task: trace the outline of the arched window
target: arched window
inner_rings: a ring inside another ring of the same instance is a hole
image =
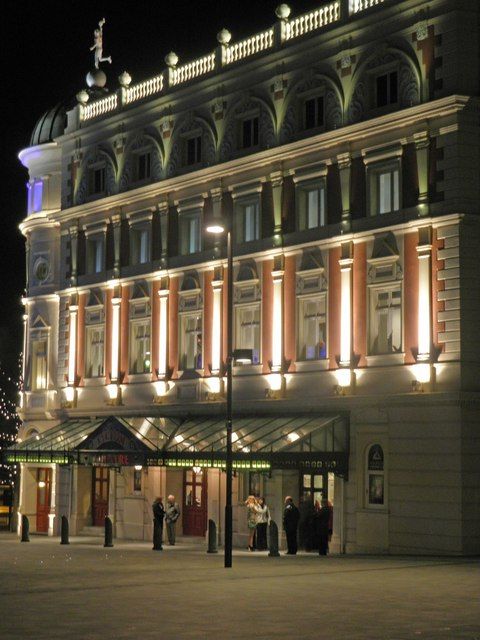
[[[367,507],[374,508],[383,507],[385,504],[385,473],[384,454],[382,446],[378,444],[373,444],[367,449],[366,464],[366,481]]]

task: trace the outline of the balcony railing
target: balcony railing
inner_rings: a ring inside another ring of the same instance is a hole
[[[284,17],[273,27],[236,43],[229,44],[230,34],[224,30],[228,36],[214,52],[180,66],[170,65],[168,70],[152,78],[129,87],[118,93],[83,106],[80,117],[83,122],[105,115],[123,105],[131,104],[151,96],[160,94],[170,87],[175,87],[201,77],[221,68],[269,50],[310,33],[318,31],[338,22],[345,20],[377,5],[381,4],[386,0],[335,0],[291,20]],[[173,52],[170,56],[177,60],[177,56]]]

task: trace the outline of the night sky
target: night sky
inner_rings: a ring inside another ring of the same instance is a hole
[[[112,55],[113,65],[102,65],[108,76],[108,84],[113,90],[118,87],[117,75],[127,69],[135,82],[158,74],[165,66],[163,58],[171,49],[179,55],[180,64],[213,50],[216,45],[216,33],[225,26],[233,33],[232,42],[271,26],[276,20],[274,12],[279,0],[249,0],[235,1],[179,0],[175,2],[143,0],[85,2],[76,0],[61,1],[4,0],[1,29],[3,86],[2,113],[1,193],[2,209],[2,242],[0,254],[3,292],[2,297],[3,312],[0,317],[0,364],[13,371],[21,347],[22,311],[20,301],[24,288],[24,241],[17,224],[25,217],[27,172],[17,159],[18,151],[27,146],[34,126],[41,114],[61,100],[73,97],[85,84],[85,75],[92,66],[93,55],[88,49],[93,43],[93,31],[102,16],[107,20],[104,30],[104,55]],[[293,15],[298,15],[323,3],[318,0],[295,0],[290,3]]]

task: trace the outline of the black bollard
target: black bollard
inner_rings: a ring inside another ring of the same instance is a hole
[[[217,530],[216,523],[211,519],[209,519],[208,524],[208,548],[207,553],[211,554],[218,553],[217,546]]]
[[[68,545],[69,543],[69,524],[68,519],[66,516],[62,516],[61,519],[61,545]]]
[[[269,526],[269,557],[279,557],[279,540],[278,527],[276,523],[271,519]]]
[[[21,542],[30,542],[29,533],[29,520],[27,516],[23,515],[22,514],[21,523]]]
[[[105,518],[105,538],[104,547],[113,547],[113,527],[111,519],[107,516]]]
[[[153,531],[153,545],[152,550],[163,550],[162,542],[163,532],[163,528],[162,524],[154,520]]]

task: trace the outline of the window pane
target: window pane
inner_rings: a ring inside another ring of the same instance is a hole
[[[314,487],[315,489],[319,489],[323,488],[323,475],[314,475]]]
[[[402,344],[402,319],[401,290],[396,290],[392,291],[378,291],[372,293],[373,304],[372,308],[371,329],[371,354],[380,354],[401,352]]]
[[[388,104],[388,75],[377,76],[376,83],[377,107],[382,107]]]
[[[299,359],[308,360],[312,360],[321,359],[326,357],[326,324],[325,301],[325,296],[301,300],[299,306]]]
[[[202,367],[202,315],[182,315],[180,326],[181,331],[180,340],[180,367],[182,370],[189,369],[198,369]]]
[[[319,207],[320,203],[319,196],[319,189],[314,189],[307,192],[307,228],[311,229],[319,226]]]
[[[305,107],[305,128],[308,129],[314,128],[316,126],[315,117],[315,99],[309,99],[305,101],[304,109]]]
[[[389,74],[389,87],[390,93],[389,100],[390,104],[395,104],[398,100],[398,74],[396,71]]]
[[[311,486],[311,476],[306,474],[304,474],[303,477],[303,487],[306,488],[310,488]]]
[[[244,207],[244,242],[252,241],[258,239],[258,232],[259,224],[258,226],[259,211],[258,204],[249,204]]]
[[[260,342],[260,309],[259,305],[244,307],[237,307],[235,310],[235,344],[237,349],[251,349],[253,353],[252,358],[252,364],[259,364]]]
[[[399,197],[399,172],[400,171],[396,170],[393,173],[393,210],[397,212],[400,208]]]
[[[392,201],[391,184],[392,186],[391,172],[379,174],[378,182],[379,186],[378,201],[379,199],[379,213],[382,214],[390,212],[392,209]]]
[[[383,474],[369,474],[369,504],[384,505],[384,478]]]

